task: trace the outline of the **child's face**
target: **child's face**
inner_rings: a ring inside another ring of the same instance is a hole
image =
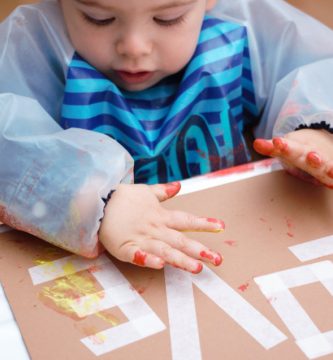
[[[213,7],[216,0],[60,0],[70,37],[74,47],[88,62],[106,75],[119,86],[130,91],[139,91],[152,86],[165,77],[178,72],[188,63],[195,50],[205,11]]]

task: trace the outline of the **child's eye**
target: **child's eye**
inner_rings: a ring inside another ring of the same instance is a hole
[[[171,26],[179,24],[183,22],[184,21],[184,17],[183,15],[176,18],[172,19],[165,20],[167,19],[162,19],[154,17],[154,20],[158,25],[163,26]]]
[[[111,17],[113,18],[100,19],[96,19],[88,15],[83,13],[83,18],[89,23],[98,26],[106,26],[111,24],[114,22],[115,18]]]

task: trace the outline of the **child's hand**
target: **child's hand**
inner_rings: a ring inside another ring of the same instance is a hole
[[[333,135],[324,130],[303,129],[289,133],[284,138],[273,138],[272,140],[256,139],[254,142],[254,149],[261,154],[274,157],[278,157],[288,172],[304,180],[317,184],[323,184],[333,189]]]
[[[176,195],[180,189],[180,182],[160,185],[129,185],[121,184],[113,194],[106,207],[99,234],[99,238],[107,251],[120,260],[149,268],[160,269],[167,263],[193,273],[199,273],[202,269],[202,261],[206,261],[219,266],[222,261],[221,255],[207,248],[200,243],[185,236],[181,231],[198,231],[217,232],[224,229],[224,223],[218,219],[202,218],[180,211],[171,211],[162,207],[160,202]]]

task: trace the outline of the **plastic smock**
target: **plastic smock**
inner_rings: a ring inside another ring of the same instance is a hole
[[[61,124],[64,128],[77,127],[96,131],[108,134],[127,149],[135,160],[135,182],[148,183],[162,183],[180,180],[204,173],[210,172],[249,161],[250,157],[242,135],[244,124],[257,114],[254,96],[246,28],[237,24],[210,17],[205,17],[195,52],[187,65],[181,72],[165,78],[157,84],[143,91],[133,92],[124,91],[76,54],[70,64],[67,76]]]
[[[0,26],[0,220],[14,227],[33,234],[52,243],[74,252],[91,257],[98,253],[98,228],[103,215],[104,197],[121,182],[130,181],[134,161],[122,146],[107,136],[93,131],[78,129],[63,130],[59,124],[61,118],[60,112],[68,66],[75,52],[68,39],[58,3],[51,0],[40,4],[20,7]],[[273,134],[280,135],[303,126],[321,126],[332,130],[333,91],[333,31],[280,0],[220,1],[212,15],[246,26],[248,33],[256,102],[261,115],[255,135],[269,137]]]

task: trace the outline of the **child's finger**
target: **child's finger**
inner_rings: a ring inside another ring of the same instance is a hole
[[[225,227],[223,220],[214,218],[204,217],[200,217],[181,211],[174,210],[176,211],[168,211],[167,216],[167,222],[166,224],[169,228],[181,231],[219,232],[224,231]]]
[[[253,148],[260,154],[266,156],[274,156],[274,152],[275,150],[272,140],[260,139],[255,139],[253,143]]]
[[[209,262],[218,267],[223,261],[222,256],[218,253],[211,250],[199,242],[189,238],[180,232],[175,230],[170,229],[164,234],[164,238],[159,238],[166,243],[171,247],[176,249],[191,257],[192,258],[199,259],[205,262]]]
[[[119,259],[142,267],[146,267],[156,269],[161,269],[165,266],[165,261],[160,257],[143,250],[140,247],[132,245],[126,246],[125,244],[120,250]]]
[[[333,185],[332,181],[329,177],[329,172],[330,166],[316,151],[309,150],[309,146],[303,144],[297,141],[291,139],[281,138],[276,138],[272,140],[279,152],[281,152],[279,156],[285,164],[288,164],[288,171],[292,174],[304,180],[317,185],[324,185],[329,186]]]
[[[180,191],[181,187],[181,186],[180,182],[172,182],[170,183],[163,184],[149,185],[149,186],[151,190],[161,202],[173,197]]]
[[[317,152],[311,151],[306,155],[306,159],[307,165],[315,169],[319,169],[323,164],[323,162],[321,158]]]
[[[162,259],[167,263],[175,267],[185,270],[194,274],[201,272],[203,267],[202,263],[198,260],[194,259],[187,255],[177,249],[173,248],[164,242],[157,240],[146,242],[145,247],[146,251]]]

